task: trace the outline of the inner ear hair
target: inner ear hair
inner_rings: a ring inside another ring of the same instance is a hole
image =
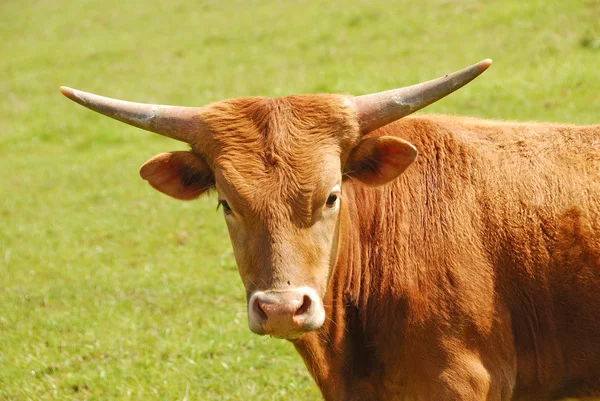
[[[152,187],[176,199],[187,200],[195,199],[215,185],[214,174],[202,156],[194,152],[188,151],[175,151],[171,152],[162,153],[153,157],[149,160],[141,167],[140,172],[141,177],[149,182]]]
[[[355,178],[368,185],[377,186],[385,184],[391,181],[400,175],[415,159],[418,153],[415,147],[408,142],[400,138],[388,136],[380,136],[363,139],[352,151],[345,166],[345,176]]]

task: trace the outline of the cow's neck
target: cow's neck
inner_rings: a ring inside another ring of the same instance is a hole
[[[377,292],[381,291],[373,281],[379,276],[371,256],[375,251],[371,242],[365,237],[378,227],[373,227],[374,221],[358,214],[364,212],[367,203],[377,203],[378,191],[364,190],[358,187],[348,186],[344,191],[345,206],[341,209],[342,217],[339,237],[340,245],[337,263],[333,271],[324,301],[327,317],[325,324],[320,330],[306,334],[298,340],[294,344],[321,390],[326,400],[348,399],[352,398],[351,392],[359,391],[364,395],[375,391],[373,377],[381,376],[380,367],[376,357],[377,351],[366,344],[373,344],[370,338],[367,318],[373,305],[369,292],[373,290]],[[361,200],[361,205],[356,205],[355,196]]]

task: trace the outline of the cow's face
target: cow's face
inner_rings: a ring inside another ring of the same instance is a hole
[[[192,152],[175,152],[156,156],[142,167],[141,174],[156,188],[176,198],[192,199],[213,185],[216,189],[219,203],[227,225],[240,274],[247,292],[249,327],[256,333],[291,339],[321,326],[325,319],[323,301],[339,249],[340,213],[344,205],[343,177],[354,177],[369,184],[378,185],[393,179],[413,161],[417,153],[411,145],[397,138],[383,137],[361,140],[354,107],[345,97],[328,95],[297,96],[280,99],[245,99],[221,102],[208,107],[202,120],[210,134],[210,143],[192,143]]]
[[[315,157],[310,158],[314,167],[320,166],[319,174],[313,174],[300,181],[293,171],[272,166],[270,172],[261,177],[259,173],[244,177],[234,164],[225,163],[215,169],[216,185],[218,196],[229,231],[239,271],[247,291],[249,325],[253,332],[289,338],[321,326],[325,317],[322,299],[326,289],[329,275],[337,255],[340,207],[342,200],[342,178],[339,160],[325,153],[320,161]]]

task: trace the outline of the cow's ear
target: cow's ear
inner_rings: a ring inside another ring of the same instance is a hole
[[[140,169],[140,176],[156,189],[176,199],[187,200],[195,199],[215,184],[213,173],[205,161],[198,155],[189,151],[175,151],[156,155],[146,162]]]
[[[368,185],[377,186],[385,184],[391,181],[400,175],[415,159],[418,153],[415,147],[407,141],[399,138],[388,136],[379,136],[364,139],[352,150],[344,170],[346,175],[355,178]]]

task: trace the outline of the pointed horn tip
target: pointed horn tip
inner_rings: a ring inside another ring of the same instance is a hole
[[[488,58],[489,59],[485,59],[479,62],[478,65],[481,69],[483,71],[484,71],[492,65],[493,61],[492,59]]]
[[[75,95],[75,90],[69,87],[63,86],[60,87],[60,92],[66,97],[72,100],[74,99]]]

